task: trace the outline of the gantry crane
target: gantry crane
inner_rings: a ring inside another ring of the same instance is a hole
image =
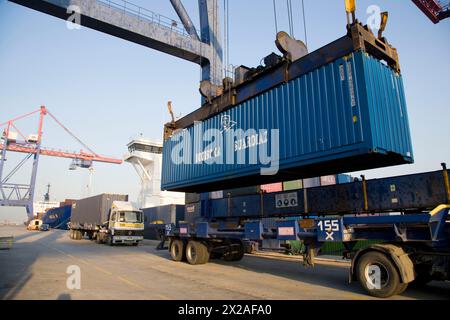
[[[222,68],[223,60],[223,47],[221,38],[218,0],[198,0],[200,28],[198,33],[193,23],[181,0],[169,0],[184,27],[179,27],[179,22],[156,13],[124,0],[72,0],[68,1],[52,0],[8,0],[11,2],[69,21],[78,23],[83,26],[142,45],[197,64],[201,66],[203,87],[207,87],[213,93],[222,85],[223,72]],[[77,14],[80,19],[74,19]]]
[[[72,159],[73,161],[72,166],[87,168],[92,167],[92,162],[100,162],[116,164],[121,164],[123,160],[102,156],[94,152],[58,120],[45,106],[41,106],[39,109],[0,124],[0,128],[4,128],[0,143],[0,206],[18,206],[25,207],[29,218],[33,218],[33,207],[34,195],[39,159],[40,155]],[[48,115],[60,126],[83,146],[88,152],[82,150],[78,153],[41,147],[44,119]],[[15,122],[39,113],[39,121],[37,134],[32,134],[25,136],[18,128]],[[33,162],[32,165],[31,176],[29,184],[17,183],[10,182],[14,176],[31,158]],[[4,175],[5,171],[5,164],[8,159],[7,154],[9,152],[22,153],[26,155],[20,162],[15,165],[9,173]]]
[[[450,5],[449,1],[427,0],[412,0],[415,5],[419,7],[419,8],[432,22],[436,24],[445,19],[450,17]]]

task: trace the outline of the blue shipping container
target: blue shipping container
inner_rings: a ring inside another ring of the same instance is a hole
[[[144,220],[145,226],[152,224],[156,222],[162,222],[165,224],[173,224],[177,225],[178,221],[184,220],[184,216],[185,206],[183,205],[176,205],[172,204],[170,205],[165,205],[161,206],[142,209],[144,214]]]
[[[351,175],[345,174],[338,174],[337,177],[337,184],[340,184],[349,183],[353,181],[353,177]]]
[[[68,230],[68,222],[70,222],[72,207],[71,205],[60,207],[51,209],[46,212],[42,219],[43,223],[49,225],[51,229],[52,228],[66,230]]]
[[[164,144],[163,155],[162,188],[166,190],[191,192],[206,191],[303,178],[389,166],[413,162],[413,156],[402,77],[391,68],[362,51],[358,51],[314,70],[254,97],[202,122],[175,132]],[[273,168],[263,175],[261,168]],[[240,164],[237,159],[242,156],[245,161]],[[277,150],[279,161],[275,161]]]

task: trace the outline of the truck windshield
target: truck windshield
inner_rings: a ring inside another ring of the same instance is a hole
[[[142,221],[142,213],[138,211],[128,211],[126,212],[120,212],[119,221],[120,222],[137,223],[141,223]]]

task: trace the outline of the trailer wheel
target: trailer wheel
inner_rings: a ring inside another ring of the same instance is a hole
[[[184,242],[178,239],[174,239],[176,240],[172,240],[170,244],[170,253],[173,260],[178,262],[180,261],[184,261],[186,257],[185,254],[185,247]]]
[[[112,246],[114,245],[113,240],[111,235],[108,235],[106,238],[106,243],[108,246]]]
[[[230,249],[223,257],[224,260],[229,262],[234,261],[239,261],[243,258],[245,253],[245,249],[243,245],[241,244],[232,244],[231,246],[230,244]]]
[[[207,246],[200,242],[196,241],[189,241],[186,247],[186,258],[189,264],[194,265],[204,264],[208,262],[209,260],[209,254]]]
[[[81,240],[82,238],[82,232],[78,230],[74,230],[73,232],[73,236],[72,234],[74,240]]]
[[[102,243],[102,239],[100,233],[97,233],[95,237],[95,241],[97,244],[101,244]]]
[[[401,282],[400,276],[393,262],[384,254],[374,251],[370,251],[361,256],[357,264],[357,276],[358,280],[364,289],[372,296],[380,298],[387,298],[401,293],[406,290],[408,284]],[[379,271],[379,277],[377,280],[375,272]]]

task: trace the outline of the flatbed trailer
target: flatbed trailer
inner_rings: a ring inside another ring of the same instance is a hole
[[[349,184],[314,188],[302,190],[305,202],[297,201],[297,205],[289,205],[289,194],[293,196],[292,191],[275,195],[271,194],[261,194],[261,209],[265,212],[248,212],[247,217],[241,217],[235,227],[230,228],[230,219],[237,219],[232,217],[220,218],[204,217],[196,222],[188,221],[180,222],[178,228],[168,228],[169,250],[174,261],[186,261],[192,265],[203,264],[214,258],[220,258],[226,261],[236,261],[242,259],[249,245],[256,241],[267,239],[275,239],[283,241],[302,240],[305,246],[303,265],[312,267],[322,245],[328,242],[342,242],[345,248],[343,256],[351,261],[349,281],[359,281],[363,288],[372,296],[384,298],[402,293],[411,283],[424,284],[433,280],[450,281],[450,192],[449,175],[446,166],[442,164],[444,170],[434,172],[372,180],[355,181]],[[312,204],[305,205],[311,198],[308,193],[315,195],[322,192],[328,195],[328,199],[322,199],[323,211],[305,213]],[[264,201],[278,201],[285,198],[289,209],[280,213],[280,207],[275,203],[270,211]],[[280,216],[274,228],[265,228],[261,220],[262,216],[267,217]],[[381,242],[362,249],[354,250],[356,243],[362,240],[377,240]],[[347,206],[355,208],[347,212],[328,209],[335,202],[342,208]],[[293,219],[280,219],[291,215],[302,217]],[[373,184],[386,187],[367,188]],[[368,199],[380,199],[379,203],[375,201]]]

